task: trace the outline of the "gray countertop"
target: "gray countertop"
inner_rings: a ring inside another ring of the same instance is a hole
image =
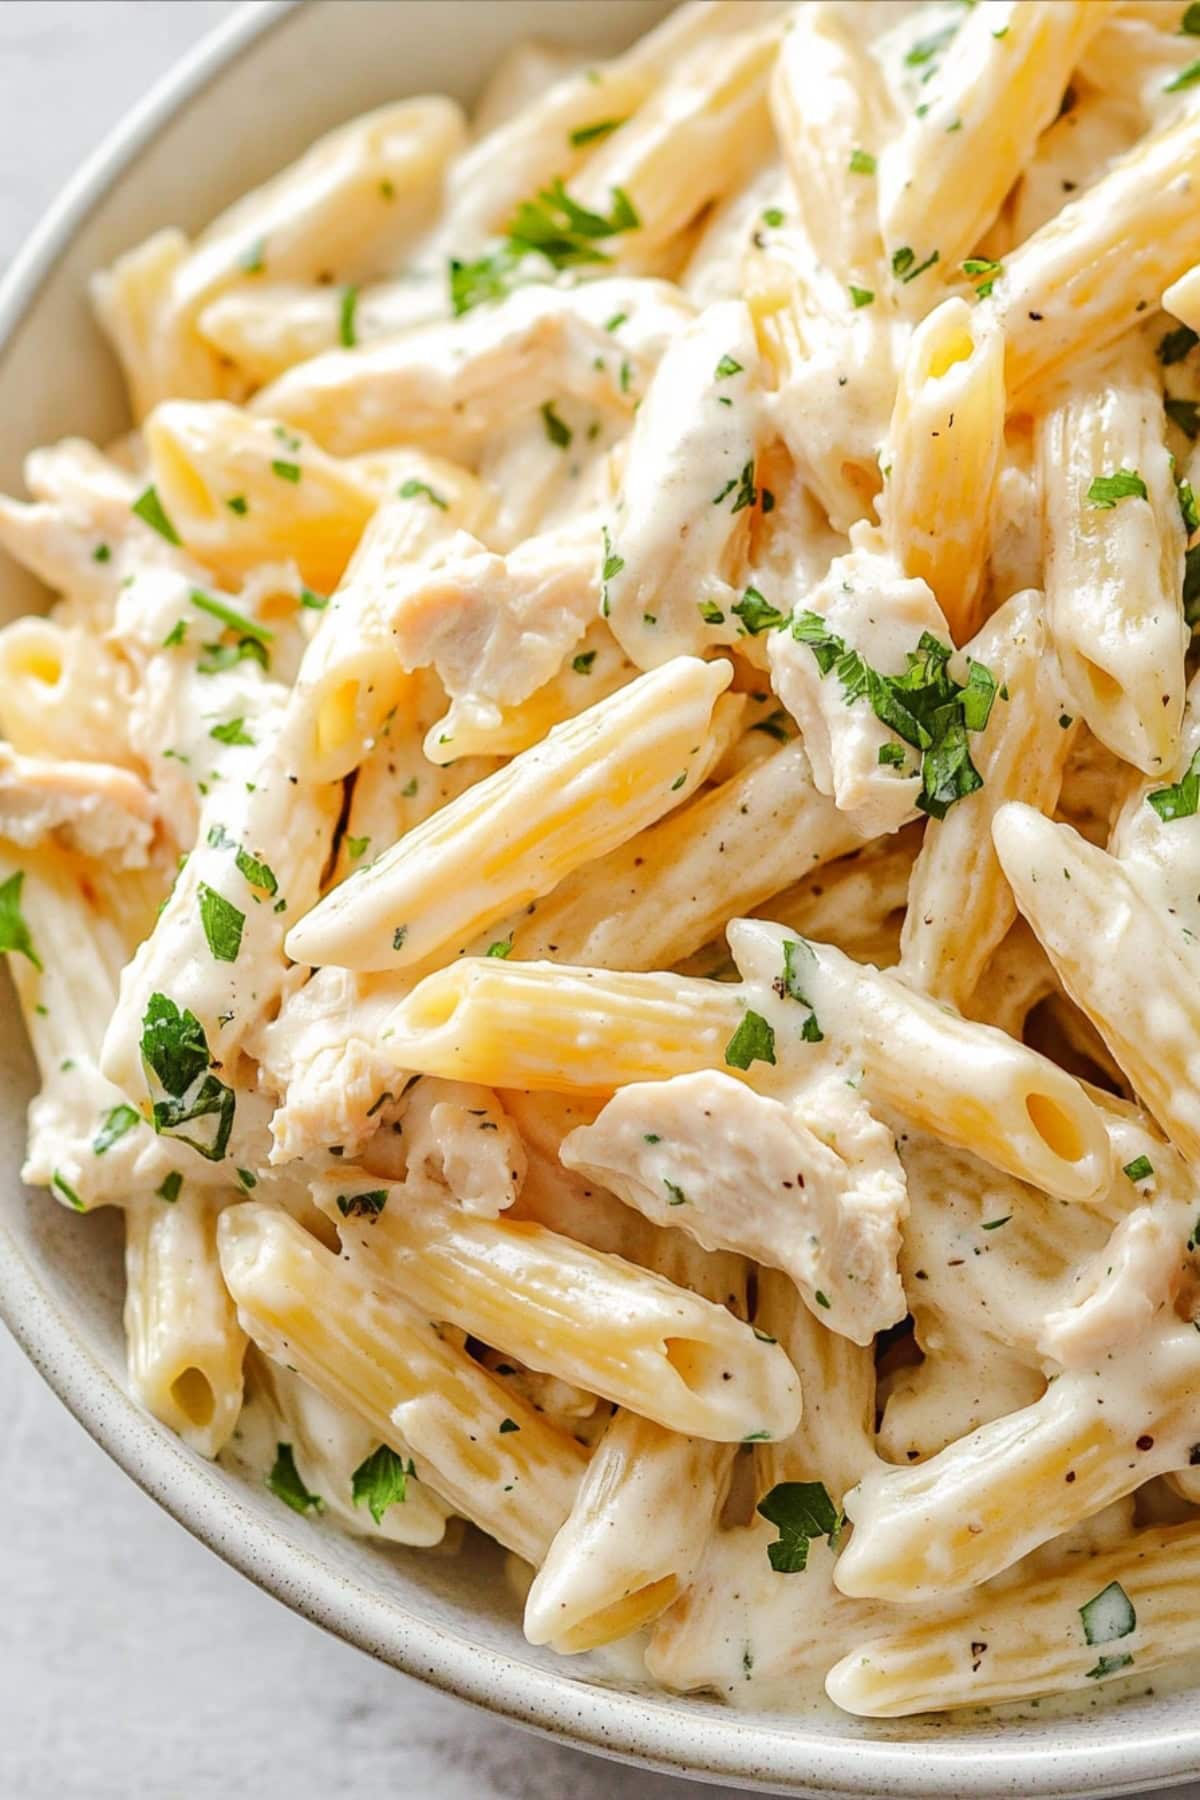
[[[560,1800],[717,1800],[733,1791],[627,1769],[543,1742],[416,1684],[321,1632],[251,1586],[156,1508],[86,1437],[0,1329],[0,1800],[220,1800],[250,1792],[306,1800],[340,1792],[369,1800]],[[6,261],[83,155],[189,44],[231,10],[227,0],[6,0],[0,7],[0,265]],[[1174,1791],[1183,1800],[1200,1800],[1199,1785]]]

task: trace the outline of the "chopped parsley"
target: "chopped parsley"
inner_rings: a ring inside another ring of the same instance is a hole
[[[329,597],[318,593],[305,585],[301,585],[299,593],[300,604],[302,608],[319,612],[325,610],[329,604]]]
[[[1112,1581],[1079,1609],[1087,1643],[1092,1646],[1110,1643],[1132,1633],[1136,1627],[1136,1612],[1120,1582]]]
[[[573,435],[571,430],[556,412],[553,402],[544,402],[540,408],[546,435],[551,444],[560,449],[568,449],[572,441]]]
[[[355,347],[358,341],[356,330],[356,311],[359,291],[357,286],[349,286],[343,292],[340,302],[338,332],[340,343],[345,347]]]
[[[276,1460],[266,1479],[266,1484],[270,1491],[293,1510],[302,1515],[312,1511],[319,1513],[324,1510],[324,1502],[320,1497],[307,1490],[296,1467],[292,1447],[290,1443],[277,1443]]]
[[[977,280],[976,293],[978,299],[986,298],[992,293],[996,279],[1003,273],[1003,264],[999,261],[983,258],[969,258],[961,263],[962,272],[973,280]]]
[[[407,924],[401,924],[394,929],[392,943],[392,947],[394,951],[398,951],[402,949],[407,938],[408,928]]]
[[[52,1172],[50,1179],[50,1187],[65,1199],[72,1208],[79,1212],[87,1211],[86,1204],[75,1189],[66,1179],[58,1169]]]
[[[776,1062],[774,1029],[766,1019],[752,1010],[748,1009],[725,1048],[724,1061],[728,1066],[747,1071],[754,1061],[762,1061],[773,1066]]]
[[[715,379],[720,380],[727,379],[743,371],[744,366],[727,353],[722,356],[715,368]]]
[[[763,221],[769,228],[779,228],[785,223],[785,214],[780,208],[765,208],[762,214]]]
[[[958,21],[953,21],[931,34],[914,42],[905,55],[904,62],[907,67],[914,68],[929,64],[951,43],[958,29]]]
[[[1200,35],[1200,0],[1191,0],[1184,13],[1179,28],[1179,35]]]
[[[386,1444],[381,1445],[353,1471],[351,1479],[353,1503],[357,1506],[366,1503],[376,1526],[380,1526],[388,1507],[406,1502],[408,1479],[417,1473],[411,1457],[407,1462]]]
[[[156,1196],[171,1205],[177,1201],[183,1185],[183,1177],[179,1171],[171,1170],[164,1178],[162,1182],[155,1191]]]
[[[17,871],[0,885],[0,952],[23,955],[39,972],[43,972],[43,965],[34,945],[30,931],[21,910],[21,896],[25,875],[25,871]]]
[[[870,176],[876,173],[877,164],[876,157],[872,154],[860,148],[854,148],[851,153],[848,166],[850,173],[859,175]]]
[[[189,594],[190,603],[199,610],[214,618],[228,629],[266,645],[273,641],[274,635],[272,630],[230,606],[224,601],[199,589],[192,589]]]
[[[602,547],[603,551],[601,571],[601,612],[604,617],[609,617],[610,607],[608,585],[625,567],[624,559],[613,551],[607,525],[602,530]]]
[[[576,655],[572,660],[572,671],[580,675],[590,675],[597,653],[594,649]]]
[[[687,1204],[687,1197],[680,1186],[664,1177],[663,1184],[668,1194],[668,1205],[673,1206]],[[654,1138],[656,1142],[660,1140]]]
[[[92,553],[92,560],[100,565],[109,562],[111,558],[111,551],[109,546],[105,543],[99,543]]]
[[[778,1484],[757,1504],[756,1512],[779,1529],[779,1538],[767,1547],[771,1568],[782,1575],[806,1570],[810,1541],[824,1537],[832,1544],[843,1520],[822,1482],[787,1482]]]
[[[181,540],[164,509],[154,486],[150,484],[132,504],[131,510],[170,543],[177,546],[181,545]]]
[[[385,1208],[388,1200],[388,1191],[383,1189],[369,1191],[354,1195],[338,1195],[336,1201],[338,1209],[343,1217],[361,1217],[375,1221]]]
[[[806,973],[816,968],[815,954],[806,939],[785,940],[783,947],[784,963],[782,975],[774,982],[775,990],[780,996],[789,998],[808,1009],[800,1031],[803,1041],[815,1043],[823,1041],[823,1034],[811,1002],[804,990]]]
[[[1154,1172],[1152,1164],[1147,1156],[1143,1154],[1123,1166],[1123,1173],[1134,1183],[1148,1179]]]
[[[287,460],[273,459],[270,465],[273,473],[281,479],[296,485],[301,480],[302,470],[300,464]]]
[[[489,945],[485,955],[489,958],[506,959],[511,955],[513,945],[513,939],[511,935],[507,938],[495,941]]]
[[[248,499],[243,495],[238,495],[228,498],[225,503],[228,509],[238,516],[246,516],[249,510]]]
[[[1187,537],[1190,538],[1200,527],[1200,514],[1197,510],[1196,498],[1189,480],[1176,478],[1177,495],[1182,519]]]
[[[246,730],[244,717],[240,716],[227,722],[218,724],[211,729],[209,735],[212,739],[230,745],[253,745],[256,739]]]
[[[940,260],[939,250],[934,249],[924,262],[917,265],[915,261],[915,253],[910,246],[902,246],[893,253],[891,266],[894,275],[904,284],[912,282]]]
[[[345,842],[348,856],[353,861],[359,860],[366,852],[369,847],[371,840],[369,835],[359,837],[347,835]]]
[[[243,848],[238,847],[235,857],[235,865],[252,887],[260,888],[273,898],[278,892],[277,880],[269,865],[252,855]]]
[[[1148,498],[1148,492],[1144,481],[1136,470],[1121,468],[1108,475],[1099,475],[1094,477],[1087,492],[1086,501],[1089,506],[1102,510],[1111,510],[1123,499],[1131,497]]]
[[[224,1157],[232,1127],[236,1105],[234,1091],[211,1072],[211,1058],[204,1029],[191,1010],[181,1009],[167,995],[152,993],[142,1021],[141,1057],[168,1097],[154,1101],[152,1120],[156,1133],[176,1136],[208,1160],[217,1161]],[[180,1132],[179,1126],[211,1115],[217,1120],[207,1144]]]
[[[1188,768],[1179,782],[1147,794],[1147,802],[1165,823],[1196,814],[1200,800],[1200,749],[1193,756]]]
[[[981,1223],[981,1230],[989,1232],[996,1230],[1012,1220],[1012,1213],[987,1221]]]
[[[201,881],[198,892],[201,922],[210,951],[216,961],[235,963],[240,952],[245,915],[216,890]]]
[[[407,478],[398,489],[399,498],[414,498],[422,495],[433,505],[442,510],[448,510],[448,502],[428,484],[415,478]]]
[[[848,290],[852,301],[853,307],[858,310],[874,302],[875,296],[874,291],[851,283]]]
[[[715,601],[709,600],[700,600],[697,604],[702,620],[709,624],[721,624],[725,622],[725,614],[719,605]]]
[[[575,128],[569,134],[569,142],[574,147],[582,147],[596,142],[610,135],[627,121],[622,118],[616,118],[601,121]]]
[[[135,1108],[127,1103],[119,1103],[109,1110],[103,1119],[92,1143],[93,1154],[102,1155],[138,1124],[142,1122],[141,1115]]]
[[[1132,1665],[1133,1659],[1129,1653],[1119,1653],[1101,1655],[1094,1666],[1084,1673],[1086,1679],[1100,1679]]]
[[[914,803],[935,820],[944,818],[951,805],[984,785],[968,753],[967,733],[984,729],[997,690],[994,678],[983,665],[970,664],[967,684],[960,684],[949,671],[950,648],[925,631],[902,676],[885,676],[870,668],[857,651],[849,650],[818,613],[804,612],[792,618],[792,637],[810,647],[823,679],[831,670],[837,672],[846,705],[866,696],[878,720],[921,753],[921,790]]]
[[[787,616],[767,601],[761,593],[752,586],[748,586],[741,600],[732,605],[731,612],[740,619],[746,634],[756,636],[769,629],[777,629],[787,623]]]
[[[627,195],[619,188],[612,189],[610,214],[606,215],[584,207],[571,198],[560,178],[518,206],[498,250],[468,263],[452,258],[449,264],[450,299],[456,317],[483,302],[504,297],[521,278],[521,266],[529,256],[540,256],[556,270],[610,262],[610,256],[598,246],[604,239],[638,228],[641,220]]]
[[[1163,92],[1172,93],[1190,88],[1200,81],[1200,60],[1196,60],[1185,67],[1169,82],[1164,87]]]
[[[518,1423],[510,1417],[506,1417],[499,1425],[498,1430],[498,1435],[504,1435],[520,1431],[520,1427]]]

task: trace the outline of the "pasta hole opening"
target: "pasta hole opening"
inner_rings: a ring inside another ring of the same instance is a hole
[[[44,644],[30,644],[24,648],[12,671],[15,676],[24,676],[33,681],[52,687],[57,685],[62,679],[63,669],[61,661],[53,649]]]
[[[202,1370],[193,1365],[186,1368],[174,1379],[170,1390],[171,1398],[193,1428],[202,1429],[210,1425],[216,1410],[215,1397],[211,1383]]]
[[[927,374],[930,379],[937,380],[942,378],[954,367],[969,360],[974,353],[976,345],[970,330],[964,327],[936,345],[927,363]]]
[[[208,486],[183,446],[167,432],[152,433],[151,456],[153,472],[166,511],[182,535],[181,519],[210,521],[218,515],[217,503]]]
[[[733,1384],[724,1377],[732,1376],[730,1352],[698,1339],[683,1337],[669,1337],[663,1341],[666,1359],[689,1391],[698,1395],[711,1395]]]
[[[340,683],[323,701],[317,709],[316,738],[318,754],[328,754],[343,747],[351,739],[357,716],[360,683],[355,677]]]
[[[1027,1095],[1025,1101],[1026,1111],[1036,1133],[1055,1155],[1068,1162],[1078,1162],[1084,1154],[1085,1147],[1078,1127],[1067,1111],[1048,1095],[1034,1092]]]
[[[1115,705],[1122,697],[1124,691],[1120,682],[1100,666],[1085,657],[1080,657],[1080,663],[1089,686],[1098,704],[1105,706]]]
[[[439,983],[428,992],[423,992],[419,986],[410,997],[404,1009],[409,1027],[418,1031],[431,1031],[440,1029],[450,1024],[458,1008],[460,995],[454,988]]]
[[[676,1575],[670,1574],[646,1584],[576,1623],[555,1640],[553,1646],[560,1654],[574,1654],[600,1647],[641,1628],[656,1619],[676,1597],[680,1586]]]

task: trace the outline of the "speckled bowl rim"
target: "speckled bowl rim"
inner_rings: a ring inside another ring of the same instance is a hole
[[[0,1316],[39,1372],[87,1432],[134,1481],[194,1536],[282,1603],[365,1652],[447,1693],[559,1741],[644,1766],[759,1790],[832,1796],[999,1800],[999,1796],[1108,1796],[1182,1781],[1200,1772],[1200,1727],[1148,1731],[1139,1728],[1094,1748],[1000,1743],[971,1747],[923,1738],[914,1742],[838,1740],[752,1715],[705,1716],[662,1697],[582,1683],[568,1674],[538,1669],[411,1614],[293,1544],[245,1507],[218,1469],[198,1461],[131,1401],[49,1288],[0,1215]],[[209,87],[244,49],[287,24],[298,0],[248,0],[177,63],[82,165],[36,228],[0,282],[0,359],[77,231],[178,110]]]

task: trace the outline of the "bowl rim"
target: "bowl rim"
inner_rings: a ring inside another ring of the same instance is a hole
[[[411,1677],[551,1739],[642,1766],[753,1789],[869,1800],[876,1795],[947,1800],[1025,1795],[1060,1800],[1124,1793],[1182,1781],[1200,1772],[1200,1728],[1133,1729],[1123,1740],[1092,1747],[1039,1744],[963,1746],[954,1742],[832,1739],[764,1714],[700,1715],[668,1696],[600,1686],[483,1646],[406,1609],[294,1543],[243,1505],[213,1465],[202,1462],[132,1401],[53,1294],[0,1215],[0,1317],[32,1363],[77,1421],[123,1471],[194,1537],[291,1610]],[[176,113],[212,85],[238,55],[297,16],[300,0],[243,0],[228,17],[202,36],[101,141],[67,182],[0,278],[0,367],[7,361],[15,334],[78,231]]]

